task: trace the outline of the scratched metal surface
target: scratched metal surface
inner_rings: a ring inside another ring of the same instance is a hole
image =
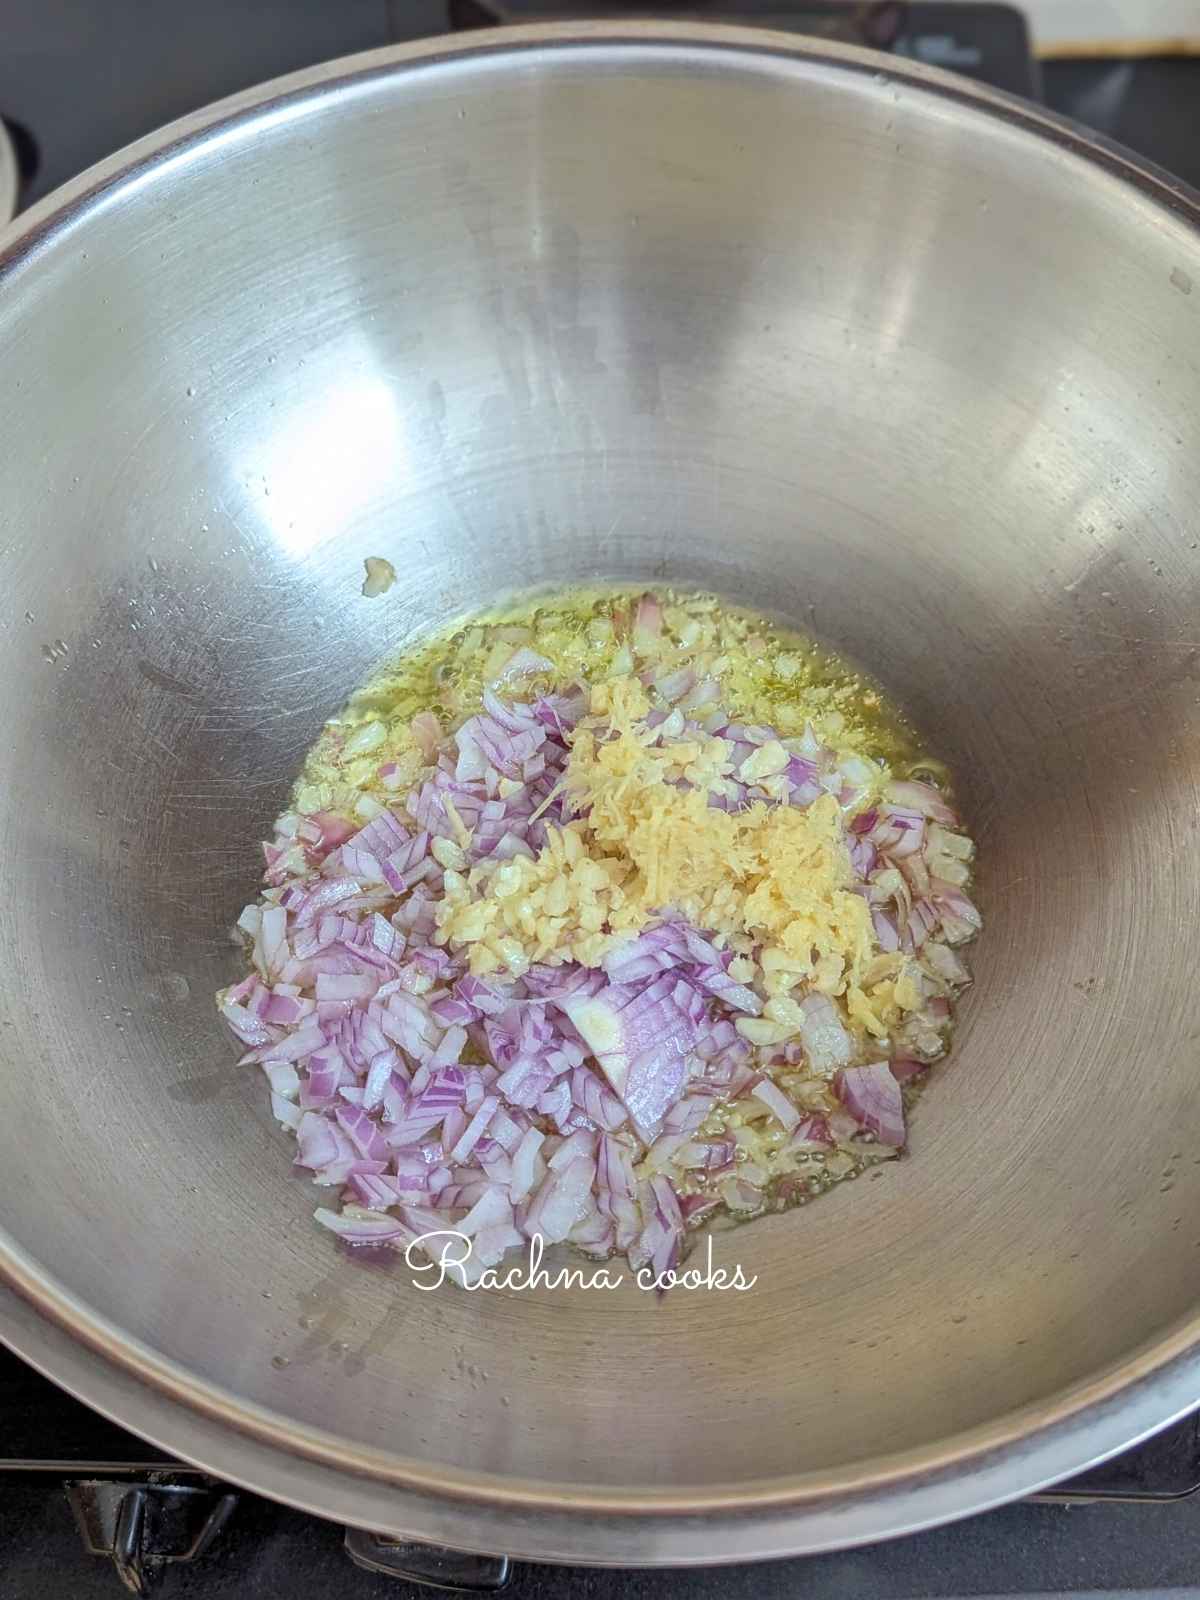
[[[1197,791],[1200,247],[1188,201],[964,88],[860,58],[720,30],[698,45],[667,26],[629,43],[472,45],[432,65],[309,73],[306,93],[222,124],[60,215],[41,207],[0,256],[0,781],[0,1144],[5,1272],[117,1362],[101,1372],[18,1317],[4,1323],[19,1348],[136,1428],[271,1491],[363,1522],[545,1556],[705,1560],[846,1542],[1020,1493],[1161,1422],[1196,1396],[1193,1313],[1200,1284],[1195,855]],[[759,1281],[753,1295],[420,1295],[405,1277],[343,1260],[315,1228],[255,1075],[237,1070],[210,1001],[238,964],[226,931],[255,881],[261,837],[321,721],[379,659],[436,622],[513,586],[598,576],[710,586],[799,622],[882,677],[962,775],[988,921],[954,1059],[922,1101],[909,1160],[812,1208],[721,1240]],[[358,594],[364,556],[389,556],[400,580],[382,601]]]

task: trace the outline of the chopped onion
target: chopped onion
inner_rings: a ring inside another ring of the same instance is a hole
[[[254,970],[219,996],[221,1015],[269,1082],[272,1113],[296,1138],[296,1164],[320,1187],[341,1192],[341,1210],[321,1206],[315,1217],[350,1246],[404,1249],[420,1234],[454,1228],[473,1244],[458,1278],[467,1283],[536,1236],[602,1256],[616,1250],[661,1277],[680,1262],[686,1234],[720,1206],[745,1217],[806,1195],[811,1172],[893,1154],[906,1142],[902,1087],[944,1048],[952,995],[971,978],[954,948],[978,931],[981,915],[963,889],[972,850],[947,799],[930,783],[890,780],[874,762],[826,747],[811,727],[795,740],[770,727],[732,720],[722,703],[721,664],[691,647],[704,631],[648,595],[615,621],[622,671],[639,670],[651,704],[645,736],[656,751],[711,733],[727,756],[708,802],[725,811],[755,805],[806,807],[832,794],[853,879],[846,884],[869,910],[878,973],[916,988],[917,1002],[872,1050],[891,1059],[864,1061],[863,1020],[819,966],[767,964],[791,958],[688,923],[674,910],[606,949],[598,966],[528,957],[481,977],[470,972],[458,946],[440,942],[439,908],[453,888],[539,859],[549,835],[576,815],[563,784],[576,727],[589,708],[585,682],[514,698],[523,679],[552,680],[556,665],[526,629],[503,630],[479,708],[451,732],[428,710],[411,718],[411,743],[392,750],[387,722],[367,719],[345,731],[341,750],[377,774],[370,793],[328,809],[285,813],[265,848],[267,889],[237,920]],[[382,594],[396,578],[390,562],[370,557],[363,594]]]
[[[392,563],[385,558],[367,557],[364,562],[366,576],[362,586],[362,594],[368,598],[374,598],[387,592],[396,581],[396,572]]]
[[[781,1124],[786,1132],[791,1133],[800,1121],[801,1113],[794,1103],[768,1078],[760,1078],[752,1090],[752,1094],[764,1104]]]
[[[899,1148],[903,1146],[906,1138],[903,1104],[899,1085],[887,1062],[876,1062],[863,1066],[846,1068],[839,1073],[836,1081],[838,1093],[848,1113],[858,1121],[861,1127],[870,1132],[883,1144]]]

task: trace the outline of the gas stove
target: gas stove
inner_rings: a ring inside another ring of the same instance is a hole
[[[1200,1586],[1200,1422],[1195,1416],[1045,1497],[870,1549],[763,1565],[678,1571],[603,1572],[528,1566],[403,1546],[280,1508],[210,1478],[123,1432],[0,1350],[0,1600],[20,1600],[69,1590],[81,1600],[122,1591],[264,1600],[329,1591],[346,1597],[420,1594],[422,1582],[485,1593],[504,1584],[511,1599],[764,1600],[799,1594],[914,1600],[921,1597],[1196,1593]],[[571,14],[570,0],[255,0],[157,1],[40,0],[39,6],[9,8],[0,58],[0,107],[19,170],[19,203],[26,206],[91,163],[176,115],[269,77],[356,50],[440,32]],[[1200,183],[1200,141],[1194,137],[1200,62],[1054,63],[1039,72],[1021,12],[1004,4],[925,0],[763,0],[615,5],[599,0],[574,14],[670,14],[741,20],[886,49],[1049,102],[1131,142],[1150,156]]]
[[[713,21],[737,21],[873,48],[957,71],[1010,92],[1038,98],[1041,80],[1024,16],[1014,6],[985,0],[948,0],[810,0],[806,5],[790,0],[688,0],[684,3],[607,4],[600,0],[585,9],[588,16],[677,15]],[[583,13],[585,8],[553,0],[448,0],[448,14],[453,28],[465,29],[553,19]]]
[[[460,29],[576,14],[701,16],[735,20],[865,44],[964,73],[1002,89],[1037,98],[1123,141],[1200,187],[1200,140],[1194,136],[1200,60],[1178,57],[1037,62],[1020,8],[987,0],[647,0],[337,0],[254,0],[209,0],[201,7],[179,0],[109,0],[102,8],[80,0],[39,0],[39,5],[7,7],[0,60],[0,113],[16,152],[22,206],[30,204],[92,163],[175,116],[274,76],[357,50]]]
[[[1035,1500],[886,1545],[851,1552],[750,1566],[674,1571],[604,1571],[542,1567],[399,1544],[283,1509],[182,1464],[95,1414],[6,1353],[0,1352],[0,1596],[13,1600],[69,1590],[80,1600],[128,1592],[213,1599],[293,1600],[296,1594],[336,1593],[344,1600],[420,1595],[431,1584],[476,1593],[503,1591],[510,1600],[760,1600],[795,1594],[869,1596],[876,1600],[1009,1595],[1196,1592],[1200,1566],[1200,1457],[1200,1417],[1191,1417],[1137,1448]]]

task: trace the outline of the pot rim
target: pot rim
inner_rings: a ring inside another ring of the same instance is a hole
[[[347,1442],[248,1402],[165,1359],[83,1304],[0,1230],[0,1296],[0,1337],[31,1364],[114,1419],[217,1474],[273,1497],[379,1531],[527,1558],[617,1564],[683,1564],[787,1555],[864,1543],[968,1515],[1058,1481],[1138,1441],[1192,1409],[1200,1396],[1200,1312],[1181,1321],[1128,1356],[1067,1391],[933,1444],[824,1473],[684,1488],[591,1489],[439,1467]],[[534,52],[667,51],[786,63],[798,68],[877,76],[990,116],[1101,169],[1200,234],[1200,195],[1149,162],[1037,106],[945,72],[877,53],[757,28],[701,23],[598,22],[544,24],[480,31],[370,51],[288,75],[179,119],[84,172],[0,231],[0,293],[73,226],[222,140],[297,114],[331,92],[366,92],[383,81],[431,67]]]
[[[4,123],[0,120],[0,231],[9,222],[17,210],[19,190],[19,171],[13,141]]]

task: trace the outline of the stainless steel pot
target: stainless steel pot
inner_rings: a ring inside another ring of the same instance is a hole
[[[16,212],[19,186],[19,174],[17,161],[12,141],[4,125],[0,121],[0,226],[8,222]]]
[[[1196,979],[1200,554],[1200,240],[1194,196],[1038,111],[928,71],[765,33],[653,25],[540,29],[404,48],[308,72],[190,119],[87,174],[0,239],[0,1051],[4,1336],[37,1365],[131,1427],[234,1479],[348,1521],[476,1548],[597,1562],[685,1562],[802,1551],[895,1533],[1021,1494],[1151,1432],[1200,1398],[1200,982]],[[954,1058],[921,1102],[910,1159],[809,1209],[720,1237],[717,1257],[759,1277],[752,1293],[422,1294],[407,1276],[347,1261],[310,1221],[315,1192],[292,1175],[257,1072],[236,1069],[211,1000],[239,963],[226,931],[257,877],[256,847],[316,729],[376,661],[440,620],[515,586],[603,576],[703,585],[791,618],[868,665],[904,701],[963,777],[988,923]],[[361,599],[362,560],[387,555],[400,577],[384,600]]]

